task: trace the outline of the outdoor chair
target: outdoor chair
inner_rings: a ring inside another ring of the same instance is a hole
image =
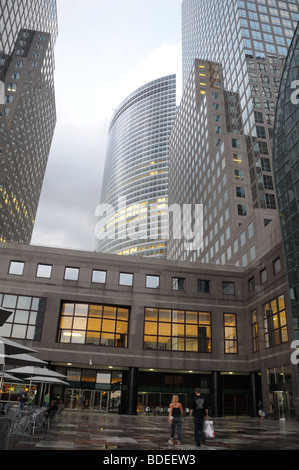
[[[40,408],[38,405],[30,404],[29,404],[26,409],[27,411],[31,411],[33,412],[41,409]]]
[[[55,427],[57,423],[57,415],[58,411],[56,410],[52,410],[49,415],[46,416],[46,420],[48,425],[48,429],[49,431],[50,427],[52,423]]]
[[[45,419],[45,415],[43,411],[40,411],[35,413],[30,416],[29,425],[29,431],[32,431],[33,436],[35,432],[36,431],[40,431],[44,432]]]
[[[6,403],[4,406],[3,410],[5,415],[6,415],[6,414],[12,407],[11,403]]]
[[[9,419],[11,424],[11,428],[12,430],[17,420],[18,416],[17,412],[14,409],[10,408],[9,408],[5,415],[5,418]]]
[[[60,405],[57,412],[56,418],[56,422],[61,419],[64,408],[64,405]]]
[[[3,417],[1,417],[0,420],[0,450],[5,450],[7,449],[8,435],[11,428],[11,420],[7,418]]]
[[[29,424],[30,420],[30,416],[23,416],[15,425],[14,429],[11,429],[8,436],[8,443],[9,445],[9,440],[12,436],[13,438],[13,450],[15,447],[15,441],[16,437],[22,437],[30,432]]]

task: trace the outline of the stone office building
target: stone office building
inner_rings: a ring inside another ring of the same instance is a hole
[[[270,400],[275,404],[277,417],[293,417],[296,412],[294,405],[298,393],[291,357],[292,330],[287,285],[284,269],[282,245],[268,253],[264,259],[247,268],[217,266],[134,257],[123,257],[107,254],[3,243],[0,247],[0,307],[8,309],[13,313],[1,329],[0,334],[30,346],[39,352],[38,357],[48,362],[50,367],[66,375],[68,386],[52,388],[52,392],[64,400],[66,408],[96,411],[117,411],[119,407],[129,414],[157,408],[167,408],[173,393],[178,393],[184,407],[188,408],[195,385],[199,386],[208,399],[210,414],[215,416],[236,415],[257,415],[257,402],[262,397],[266,410]]]

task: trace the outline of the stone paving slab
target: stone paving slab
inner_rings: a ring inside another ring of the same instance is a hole
[[[299,450],[299,422],[295,421],[261,420],[257,418],[214,418],[215,438],[206,440],[206,445],[199,448],[195,446],[193,428],[193,423],[187,416],[182,423],[182,445],[178,449],[176,437],[173,446],[169,446],[170,428],[167,416],[131,416],[111,414],[102,414],[64,411],[61,420],[48,431],[30,436],[21,437],[9,442],[9,449],[16,451],[52,450],[115,451],[177,452],[179,450],[186,452],[219,451],[227,450],[231,451],[280,450]]]

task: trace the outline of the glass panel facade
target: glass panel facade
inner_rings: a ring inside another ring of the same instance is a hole
[[[274,299],[270,302],[264,305],[264,327],[266,347],[269,348],[283,343],[288,342],[288,333],[286,313],[285,304],[285,299],[283,295],[279,297]]]
[[[56,122],[56,111],[54,87],[54,50],[57,34],[57,21],[56,0],[33,1],[29,0],[0,0],[0,81],[4,83],[5,91],[5,104],[0,104],[0,147],[1,167],[6,170],[0,173],[0,241],[10,241],[30,243],[42,185]]]
[[[225,353],[233,354],[237,354],[238,350],[237,339],[237,334],[236,315],[234,314],[230,314],[226,313],[225,315],[224,313],[224,327],[225,349]]]
[[[0,306],[12,312],[10,316],[3,326],[0,329],[0,336],[11,338],[33,340],[40,341],[46,306],[46,299],[44,298],[25,296],[12,295],[1,293],[0,296]]]
[[[208,312],[203,312],[179,310],[145,308],[144,339],[144,349],[165,350],[199,352],[211,352],[211,314]]]
[[[298,128],[299,122],[299,81],[299,25],[293,38],[289,51],[278,97],[275,121],[275,129],[273,141],[273,164],[276,190],[285,257],[285,262],[290,293],[290,301],[293,320],[294,339],[299,341],[299,256],[298,252],[299,240],[299,140]]]
[[[61,311],[60,323],[58,337],[58,342],[63,343],[72,343],[116,347],[127,347],[127,343],[129,320],[129,309],[113,306],[95,304],[63,303]]]
[[[100,213],[97,235],[97,251],[125,255],[134,255],[156,257],[166,257],[168,218],[168,169],[169,137],[176,112],[176,78],[174,74],[153,81],[143,86],[128,96],[119,106],[112,117],[109,132],[101,198],[101,205],[109,205],[109,213],[105,220]]]

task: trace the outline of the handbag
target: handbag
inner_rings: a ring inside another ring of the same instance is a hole
[[[207,420],[205,420],[204,425],[204,430],[205,436],[209,438],[213,438],[215,437],[213,421]]]

